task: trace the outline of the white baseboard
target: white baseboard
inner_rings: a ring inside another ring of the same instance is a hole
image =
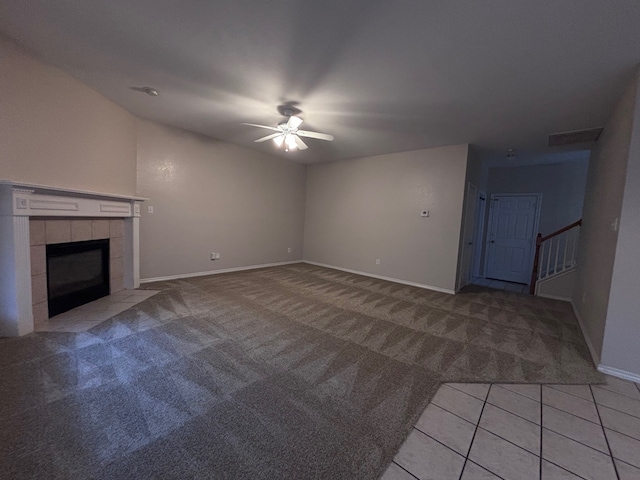
[[[140,284],[147,283],[179,279],[204,276],[227,273],[271,267],[298,263],[302,263],[302,260],[297,260],[295,261],[279,262],[273,263],[254,265],[208,271],[174,275],[141,279]]]
[[[450,294],[455,294],[455,291],[438,287],[418,283],[385,276],[378,275],[336,266],[322,263],[305,260],[302,260],[303,263],[329,268],[346,272],[369,277],[392,282],[416,287],[440,292]]]
[[[556,300],[568,302],[571,302],[571,298],[553,295],[545,294],[536,294],[535,296],[542,298],[544,298]]]
[[[598,370],[603,373],[609,375],[613,376],[636,383],[640,383],[640,375],[636,374],[623,370],[612,367],[610,367],[603,365],[598,365]]]
[[[582,319],[572,299],[570,302],[573,311],[578,321],[579,326],[589,350],[592,357],[592,360],[599,370],[600,362],[599,355],[597,354],[595,349],[587,333]]]

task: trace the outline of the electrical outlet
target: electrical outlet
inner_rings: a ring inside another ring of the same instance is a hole
[[[376,259],[375,263],[377,264],[375,265],[380,265],[381,261],[380,259]]]
[[[216,253],[215,256],[216,261],[218,259],[220,259],[220,253]]]
[[[152,206],[148,206],[148,209],[147,207],[148,214],[153,214],[154,212],[154,207]]]
[[[290,253],[291,253],[292,249],[291,247],[288,247],[287,252]]]

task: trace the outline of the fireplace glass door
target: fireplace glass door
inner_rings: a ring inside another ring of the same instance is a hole
[[[109,277],[109,239],[46,245],[47,263],[47,284],[49,313],[51,317],[110,294]]]

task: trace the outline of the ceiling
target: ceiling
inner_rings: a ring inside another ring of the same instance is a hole
[[[56,65],[136,115],[227,141],[260,149],[305,163],[328,161],[462,143],[473,143],[483,157],[501,156],[511,147],[524,154],[548,153],[547,134],[602,125],[640,62],[640,2],[633,0],[489,0],[485,1],[369,0],[174,0],[2,0],[0,7],[0,30],[46,61]],[[246,122],[275,125],[282,119],[275,107],[285,102],[296,102],[306,123],[301,128],[334,134],[334,143],[309,139],[309,150],[285,153],[270,142],[252,143],[266,131],[241,125]],[[152,86],[161,92],[156,98],[129,90],[130,86]]]

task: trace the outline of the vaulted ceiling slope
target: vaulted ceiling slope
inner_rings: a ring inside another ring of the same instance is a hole
[[[545,151],[548,133],[601,126],[640,61],[640,3],[636,0],[489,0],[485,1],[367,0],[220,0],[212,1],[190,0],[159,2],[155,0],[3,0],[0,5],[0,30],[48,62],[58,66],[138,116],[310,163],[463,143],[474,143],[485,156],[511,148],[529,152]],[[253,144],[261,133],[240,123],[276,124],[282,119],[275,106],[288,102],[297,102],[307,129],[334,134],[334,143],[311,141],[309,150],[285,153],[270,142]],[[158,89],[161,95],[155,98],[130,90],[129,86],[148,86]]]

